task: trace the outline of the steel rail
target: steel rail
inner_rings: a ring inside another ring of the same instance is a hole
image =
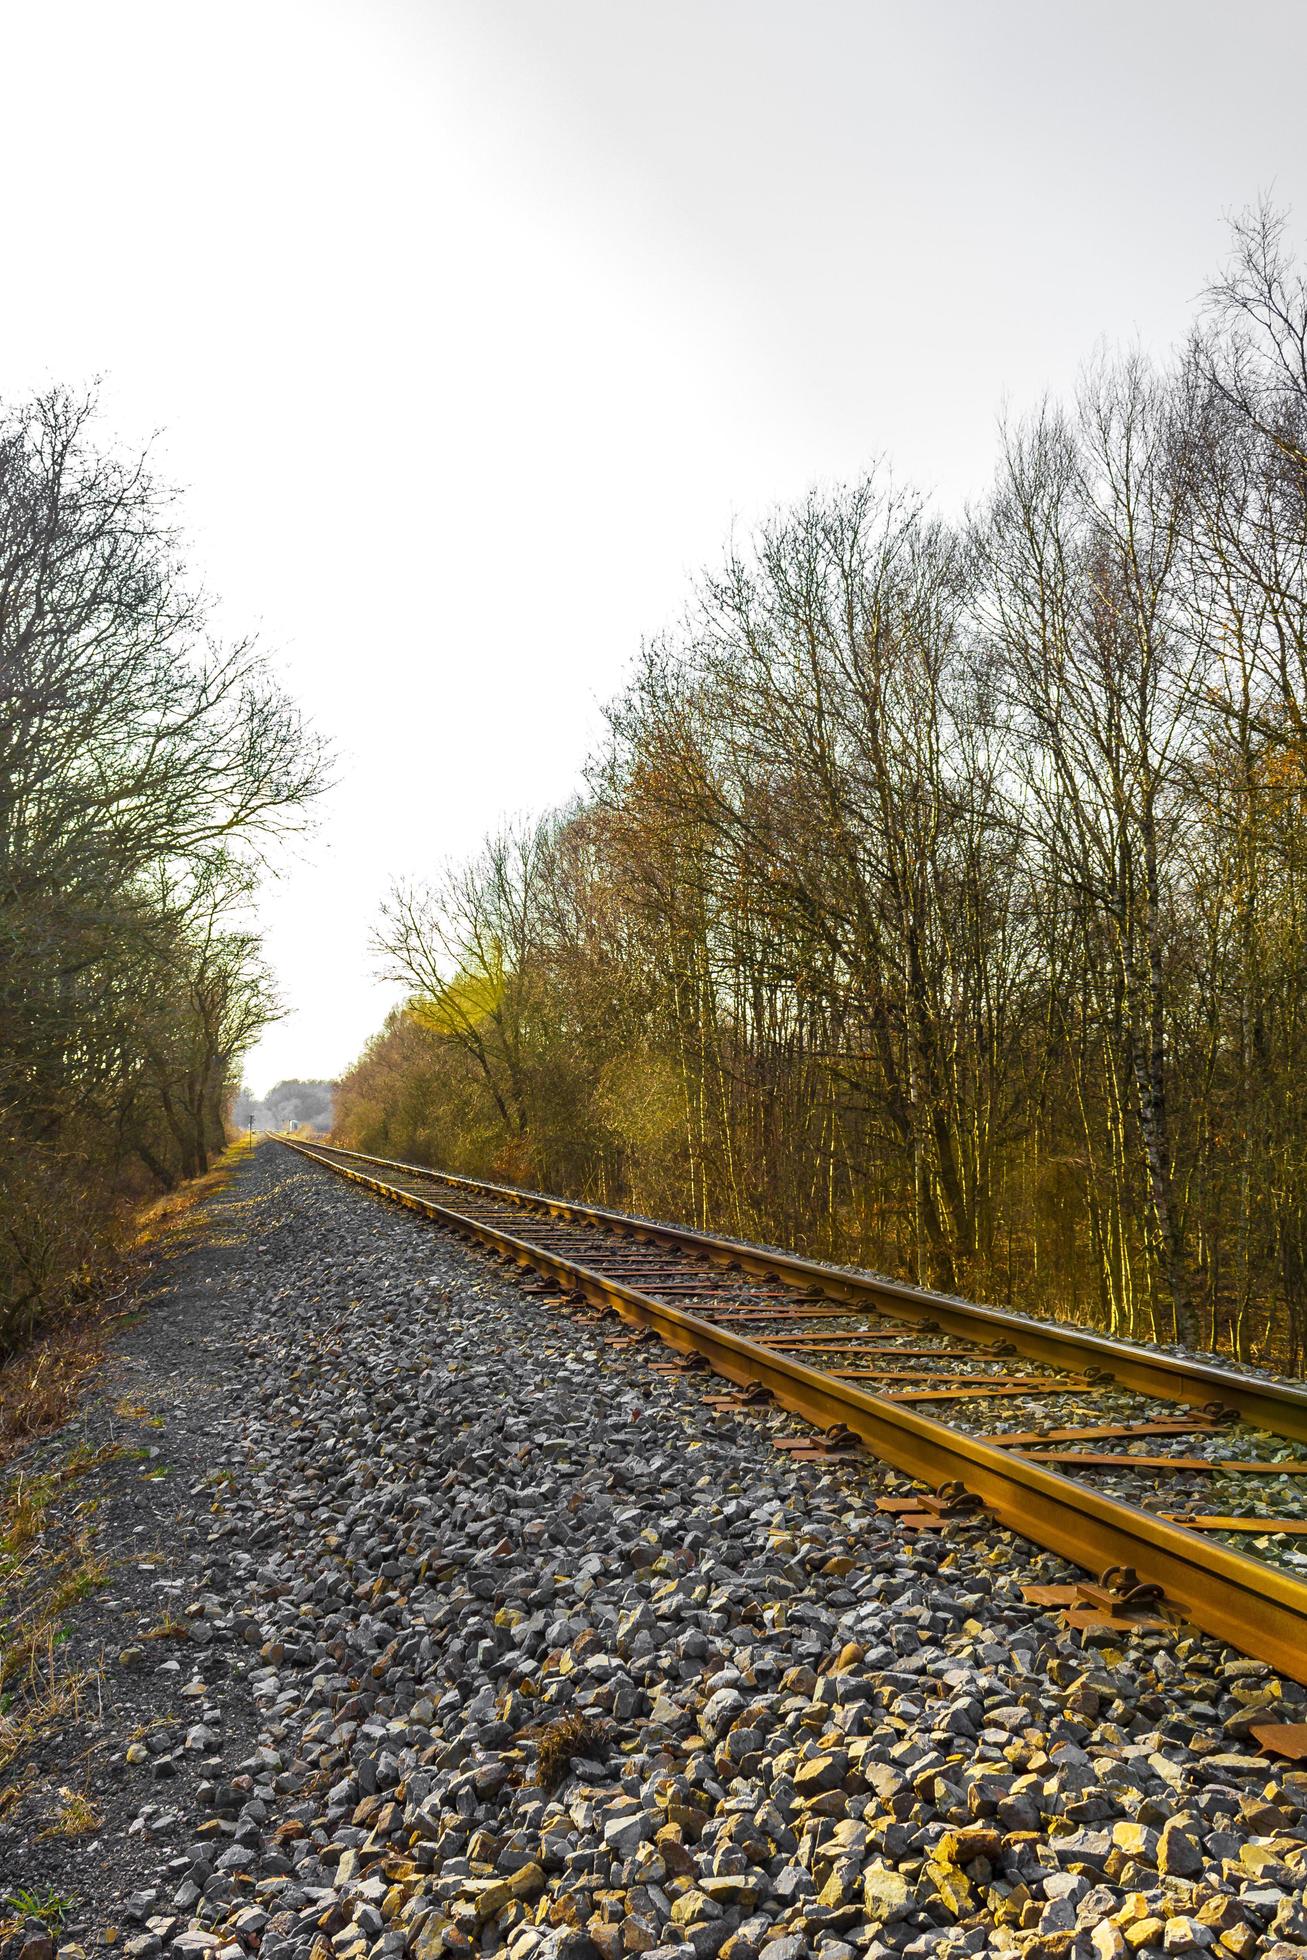
[[[378,1195],[456,1230],[639,1327],[650,1328],[677,1351],[702,1356],[717,1373],[742,1386],[762,1384],[779,1404],[820,1427],[839,1424],[852,1431],[884,1462],[935,1488],[957,1479],[975,1494],[998,1521],[1097,1576],[1113,1566],[1130,1566],[1198,1627],[1299,1681],[1307,1682],[1307,1584],[1163,1518],[1084,1486],[1013,1451],[957,1430],[652,1297],[615,1278],[449,1206],[384,1181],[290,1138],[277,1138],[299,1155]]]
[[[481,1181],[331,1145],[313,1147],[326,1153],[527,1207],[543,1206],[555,1217],[625,1233],[646,1241],[706,1255],[719,1265],[738,1266],[747,1273],[820,1290],[833,1300],[892,1304],[896,1312],[937,1322],[941,1330],[983,1343],[1008,1342],[1024,1357],[1075,1370],[1095,1365],[1135,1392],[1204,1409],[1216,1401],[1256,1427],[1291,1440],[1307,1443],[1307,1388],[1263,1381],[1220,1365],[1154,1351],[1075,1327],[1034,1324],[1023,1316],[996,1307],[963,1301],[899,1282],[860,1275],[794,1255],[521,1188]]]

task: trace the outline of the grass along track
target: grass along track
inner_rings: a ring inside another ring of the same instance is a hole
[[[743,1244],[556,1198],[285,1138],[280,1141],[356,1184],[455,1229],[706,1364],[742,1389],[763,1389],[784,1407],[820,1427],[850,1432],[883,1460],[934,1488],[965,1487],[995,1518],[1094,1575],[1128,1567],[1192,1623],[1299,1680],[1307,1680],[1307,1584],[1292,1567],[1294,1542],[1306,1529],[1300,1498],[1304,1458],[1275,1459],[1265,1439],[1307,1439],[1307,1392],[1187,1357],[1156,1352]],[[1257,1486],[1257,1508],[1175,1512],[1153,1507],[1167,1474],[1152,1446],[1146,1463],[1100,1446],[1161,1436],[1197,1441],[1199,1456],[1167,1457],[1182,1490],[1195,1479]],[[1228,1424],[1235,1415],[1257,1432],[1254,1456],[1235,1447],[1250,1439]],[[1125,1496],[1095,1486],[1103,1475],[1127,1486]],[[1253,1558],[1239,1547],[1251,1539],[1271,1555]],[[1086,1441],[1100,1445],[1091,1455],[1061,1447]],[[1039,1428],[1003,1428],[1014,1416]]]

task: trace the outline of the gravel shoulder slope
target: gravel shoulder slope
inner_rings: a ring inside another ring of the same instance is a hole
[[[985,1524],[947,1541],[907,1540],[874,1503],[903,1481],[865,1462],[791,1463],[771,1445],[792,1423],[774,1412],[713,1415],[694,1376],[656,1373],[659,1347],[613,1341],[614,1325],[552,1306],[483,1256],[267,1144],[214,1204],[206,1239],[158,1284],[76,1424],[20,1467],[57,1487],[44,1529],[95,1574],[68,1603],[58,1665],[82,1686],[62,1721],[0,1771],[0,1894],[54,1892],[69,1902],[51,1942],[30,1916],[8,1945],[29,1960],[125,1948],[130,1957],[395,1960],[505,1951],[518,1960],[618,1960],[623,1953],[744,1960],[1022,1953],[1041,1960],[1198,1952],[1286,1960],[1307,1950],[1307,1775],[1259,1756],[1246,1734],[1267,1708],[1303,1719],[1304,1692],[1199,1636],[1091,1646],[1023,1602],[1021,1586],[1064,1575],[1059,1563]]]

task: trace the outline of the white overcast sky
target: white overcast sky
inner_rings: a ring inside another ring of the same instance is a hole
[[[694,569],[717,554],[730,526],[882,455],[955,508],[990,476],[997,411],[1067,387],[1100,336],[1169,349],[1222,256],[1225,214],[1271,188],[1307,241],[1307,7],[1273,0],[933,0],[161,0],[3,0],[0,10],[4,206],[0,394],[102,375],[106,432],[134,441],[157,431],[161,469],[184,489],[193,560],[232,631],[254,628],[339,758],[317,834],[288,858],[264,905],[268,947],[289,1011],[250,1061],[253,1086],[345,1068],[395,996],[374,977],[368,934],[388,881],[467,850],[496,821],[565,799],[638,642],[677,614]]]

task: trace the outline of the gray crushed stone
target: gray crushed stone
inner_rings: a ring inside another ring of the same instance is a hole
[[[1005,1954],[1094,1960],[1196,1953],[1274,1960],[1307,1951],[1307,1771],[1263,1755],[1249,1736],[1257,1721],[1307,1719],[1307,1691],[1199,1635],[1081,1636],[1024,1602],[1021,1587],[1069,1576],[1060,1562],[985,1522],[911,1540],[874,1503],[908,1486],[867,1460],[790,1461],[772,1443],[796,1425],[775,1411],[710,1412],[703,1378],[655,1373],[660,1348],[613,1341],[617,1325],[549,1303],[485,1256],[268,1144],[239,1175],[234,1195],[258,1220],[223,1249],[219,1282],[240,1310],[241,1364],[226,1389],[210,1511],[190,1529],[182,1613],[204,1638],[164,1661],[194,1718],[175,1753],[200,1769],[180,1799],[158,1784],[157,1758],[125,1748],[113,1772],[134,1792],[130,1832],[153,1866],[115,1905],[115,1944],[134,1960],[169,1954],[200,1960],[395,1960],[506,1952],[516,1960],[793,1960]],[[251,1699],[255,1732],[228,1748],[227,1697]],[[69,1960],[94,1947],[104,1928],[78,1925],[59,1950]],[[48,1960],[32,1924],[9,1944],[27,1960]]]

